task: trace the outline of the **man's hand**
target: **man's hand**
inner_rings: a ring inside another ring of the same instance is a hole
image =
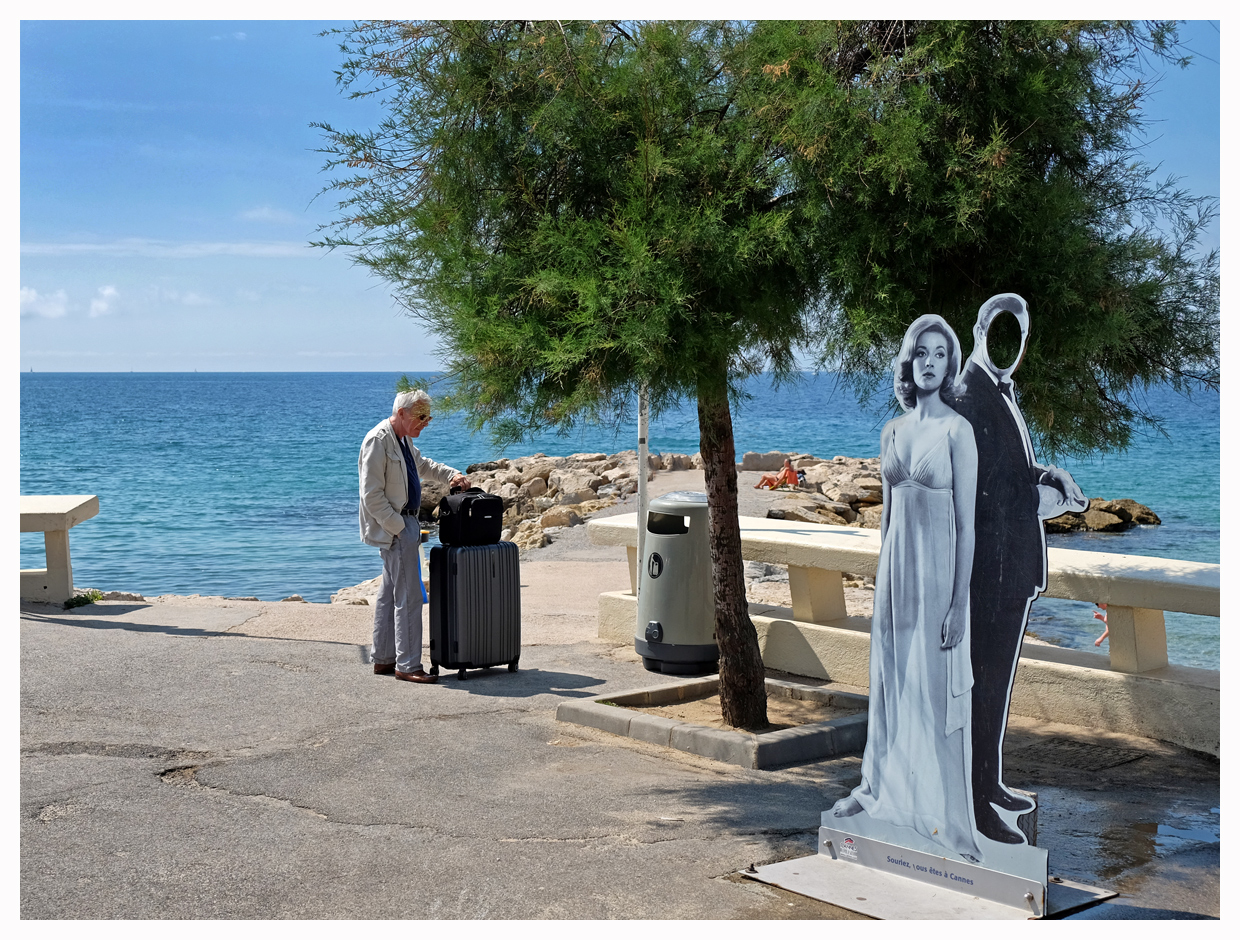
[[[462,490],[468,489],[470,485],[466,476],[458,473],[457,475],[453,477],[450,483],[450,488],[454,489],[458,488]]]
[[[1088,502],[1083,493],[1070,474],[1065,470],[1052,465],[1046,468],[1045,474],[1051,482],[1061,490],[1069,501],[1077,503]]]

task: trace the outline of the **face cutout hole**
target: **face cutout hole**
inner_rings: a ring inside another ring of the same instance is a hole
[[[1015,363],[1020,352],[1021,338],[1020,324],[1015,315],[1006,311],[1001,311],[991,320],[987,335],[987,350],[991,360],[998,369],[1005,370],[1011,368]]]

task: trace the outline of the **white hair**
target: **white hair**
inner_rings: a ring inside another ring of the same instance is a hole
[[[393,404],[392,415],[395,416],[400,409],[409,412],[416,404],[423,403],[429,408],[431,399],[427,392],[421,389],[417,389],[396,394]]]

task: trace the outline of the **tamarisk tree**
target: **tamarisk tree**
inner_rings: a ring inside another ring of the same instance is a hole
[[[764,671],[744,592],[732,418],[745,378],[764,372],[787,380],[802,349],[872,388],[909,321],[922,312],[940,312],[966,336],[980,300],[1005,289],[1023,293],[1038,320],[1021,374],[1022,406],[1048,447],[1071,450],[1124,445],[1132,422],[1147,418],[1126,394],[1141,382],[1217,382],[1217,265],[1191,252],[1212,207],[1169,186],[1156,186],[1129,146],[1142,83],[1122,81],[1135,56],[1171,57],[1173,30],[1120,24],[693,22],[548,23],[447,21],[362,23],[343,32],[340,84],[354,96],[379,96],[386,115],[379,127],[359,132],[322,128],[340,214],[317,245],[344,249],[391,285],[397,301],[430,326],[454,382],[444,405],[462,408],[470,425],[505,443],[537,430],[617,421],[645,385],[654,414],[686,398],[696,401],[708,498],[723,719],[737,727],[766,725]]]

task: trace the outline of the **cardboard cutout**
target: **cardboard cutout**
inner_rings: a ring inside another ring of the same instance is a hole
[[[1003,293],[982,304],[974,332],[974,350],[962,371],[959,339],[941,317],[926,315],[911,324],[894,364],[895,393],[906,413],[888,423],[882,432],[883,522],[871,637],[869,729],[860,785],[823,815],[822,842],[831,856],[1013,905],[1027,901],[1039,917],[1045,904],[1047,853],[1027,844],[1015,821],[1034,804],[1003,786],[1001,754],[1012,685],[1030,604],[1046,584],[1046,548],[1041,518],[1088,505],[1067,472],[1038,464],[1010,382],[1028,341],[1029,315],[1023,298]],[[985,341],[994,318],[1004,310],[1014,315],[1021,326],[1021,348],[1014,363],[1001,368],[990,358]]]

